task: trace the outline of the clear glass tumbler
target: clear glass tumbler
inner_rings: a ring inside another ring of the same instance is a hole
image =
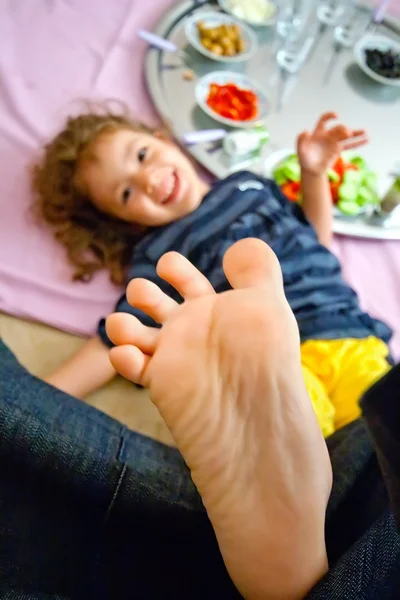
[[[309,55],[316,39],[316,33],[314,28],[305,27],[301,33],[296,37],[287,37],[278,51],[277,50],[276,59],[279,66],[286,71],[293,74],[298,72],[300,68],[305,62]]]
[[[337,43],[347,48],[351,48],[365,33],[371,21],[371,12],[367,8],[352,6],[345,10],[334,30],[334,38]]]
[[[349,4],[353,5],[352,0],[349,0],[347,3],[343,0],[319,0],[317,8],[317,16],[320,22],[325,25],[332,26],[337,24],[345,10],[347,5]]]
[[[311,6],[314,0],[282,0],[279,4],[276,28],[277,32],[281,38],[297,38],[301,33],[310,14]]]

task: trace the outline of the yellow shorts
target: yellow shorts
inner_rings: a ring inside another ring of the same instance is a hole
[[[360,416],[359,400],[364,392],[391,368],[386,359],[388,355],[388,347],[384,342],[374,337],[370,337],[363,339],[317,340],[309,340],[301,345],[301,357],[304,379],[321,429],[325,437],[352,421]]]

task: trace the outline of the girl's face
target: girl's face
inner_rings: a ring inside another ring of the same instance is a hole
[[[200,204],[204,195],[208,190],[208,186],[200,179],[188,158],[172,143],[148,134],[123,128],[102,133],[95,141],[80,165],[78,176],[78,185],[84,188],[94,205],[102,211],[125,221],[147,226],[161,226],[179,219],[195,210]]]

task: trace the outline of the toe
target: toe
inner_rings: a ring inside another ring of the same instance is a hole
[[[140,351],[136,346],[129,345],[115,347],[110,350],[110,359],[113,366],[120,375],[133,382],[148,387],[145,375],[146,368],[150,360],[150,357]]]
[[[229,248],[224,257],[223,262],[224,271],[229,282],[234,289],[243,288],[272,286],[278,290],[283,290],[282,274],[278,260],[271,248],[259,239],[252,238],[248,238],[239,241]]]
[[[157,322],[161,324],[167,320],[179,305],[159,288],[155,283],[141,278],[137,278],[132,280],[128,285],[126,294],[129,304],[134,307],[138,308],[142,310]]]
[[[160,277],[172,285],[184,299],[192,299],[201,296],[215,293],[213,287],[204,275],[192,264],[183,256],[175,252],[169,252],[160,259],[157,266],[157,272]]]
[[[156,346],[159,334],[159,329],[145,326],[135,316],[124,313],[114,313],[109,316],[106,321],[106,331],[108,336],[113,343],[118,346],[125,345],[133,345],[137,347],[143,352],[148,355],[152,355],[155,351]]]

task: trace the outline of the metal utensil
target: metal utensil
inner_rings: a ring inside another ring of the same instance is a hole
[[[161,51],[177,54],[183,61],[185,61],[193,64],[193,60],[188,53],[181,49],[172,42],[153,33],[146,30],[141,29],[136,32],[140,38],[145,41],[151,46]]]
[[[368,30],[371,34],[377,32],[378,27],[383,20],[385,16],[386,11],[392,0],[381,0],[381,1],[374,11],[373,10],[371,21]]]
[[[227,134],[227,130],[219,128],[221,129],[214,129],[198,130],[184,133],[181,138],[181,141],[186,145],[192,145],[200,143],[208,143],[222,140]]]
[[[396,17],[389,16],[385,16],[382,20],[382,24],[389,29],[395,33],[399,35],[400,35],[400,20],[395,18]]]

